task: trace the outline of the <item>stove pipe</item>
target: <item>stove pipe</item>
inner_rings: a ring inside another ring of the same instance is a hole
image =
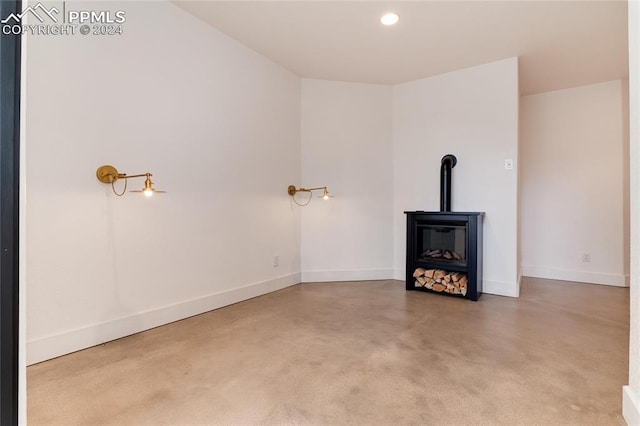
[[[451,212],[451,177],[452,169],[457,163],[457,158],[452,154],[447,154],[441,159],[440,182],[440,212]]]

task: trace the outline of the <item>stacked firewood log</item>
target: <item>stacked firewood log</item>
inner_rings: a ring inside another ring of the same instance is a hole
[[[420,255],[419,259],[433,259],[451,261],[461,261],[461,256],[454,251],[437,249],[431,249],[427,250]]]
[[[428,269],[418,268],[413,272],[413,276],[416,280],[415,283],[415,287],[423,287],[438,292],[444,292],[452,294],[460,294],[464,296],[467,294],[468,282],[466,274],[458,272],[451,272],[439,269]]]

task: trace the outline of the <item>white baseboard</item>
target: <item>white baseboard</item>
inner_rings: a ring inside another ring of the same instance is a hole
[[[603,273],[595,272],[572,270],[550,267],[526,265],[522,265],[522,275],[530,277],[588,283],[615,286],[624,287],[628,287],[629,277],[622,274]]]
[[[394,269],[393,272],[393,279],[398,280],[404,281],[406,280],[405,269]]]
[[[519,282],[506,282],[502,281],[488,280],[484,279],[482,293],[511,297],[519,297]]]
[[[519,294],[521,289],[522,279],[522,274],[520,270],[519,273],[517,283],[517,296],[515,297],[519,297]]]
[[[640,426],[640,400],[635,392],[628,386],[623,386],[622,414],[626,422],[629,426]]]
[[[249,299],[301,283],[301,273],[295,273],[273,279],[260,282],[194,299],[112,320],[42,338],[38,338],[27,342],[27,365],[33,364],[143,331]]]
[[[324,282],[347,281],[383,280],[394,278],[394,273],[392,269],[379,269],[374,270],[353,270],[331,271],[310,271],[302,272],[302,282]]]

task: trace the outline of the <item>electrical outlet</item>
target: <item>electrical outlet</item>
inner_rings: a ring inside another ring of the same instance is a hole
[[[507,170],[513,170],[513,160],[511,159],[505,159],[504,162],[504,169]]]
[[[279,255],[275,255],[273,261],[273,267],[279,267]]]
[[[585,263],[590,263],[591,260],[590,253],[583,253],[582,256],[582,262]]]

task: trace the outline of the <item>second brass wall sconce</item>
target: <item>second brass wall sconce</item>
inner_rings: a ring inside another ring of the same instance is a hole
[[[312,191],[320,190],[324,191],[322,195],[318,197],[327,200],[334,197],[334,196],[330,194],[326,186],[310,188],[305,188],[303,187],[297,188],[293,185],[288,185],[287,192],[292,198],[295,203],[300,206],[304,206],[308,205],[312,197]],[[304,202],[301,203],[296,200],[295,195],[300,192],[304,192],[309,194],[308,199]]]
[[[126,191],[128,179],[132,178],[145,177],[144,189],[136,190],[132,190],[129,192],[137,192],[142,193],[146,196],[151,196],[155,193],[164,193],[167,191],[163,191],[153,188],[153,183],[151,179],[152,174],[148,172],[142,174],[128,175],[124,173],[119,173],[116,168],[110,165],[104,165],[97,168],[96,175],[97,179],[102,183],[111,184],[113,192],[118,196],[122,196]],[[120,193],[116,191],[114,184],[119,179],[125,180],[124,189]]]

